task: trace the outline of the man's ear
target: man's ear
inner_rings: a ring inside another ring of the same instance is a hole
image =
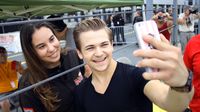
[[[83,56],[80,50],[76,49],[78,55],[80,59],[83,59]]]

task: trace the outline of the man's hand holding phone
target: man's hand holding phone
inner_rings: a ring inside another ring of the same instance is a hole
[[[143,48],[133,52],[134,56],[141,57],[145,58],[143,59],[136,64],[139,67],[144,67],[153,68],[157,69],[157,71],[147,72],[144,73],[143,76],[145,79],[150,80],[160,80],[164,81],[167,84],[173,87],[178,87],[183,86],[186,82],[188,76],[188,72],[185,65],[184,64],[182,57],[181,49],[177,47],[170,45],[169,41],[162,35],[160,35],[160,40],[158,40],[149,35],[143,35],[141,39],[146,43],[151,45],[156,49],[143,49]]]
[[[160,40],[160,36],[156,23],[154,21],[150,20],[151,21],[145,21],[136,23],[134,26],[134,28],[136,35],[140,48],[146,50],[151,49],[155,49],[155,47],[151,45],[151,44],[144,41],[143,38],[145,35],[149,37],[149,38],[153,38],[158,40],[159,42]],[[146,68],[146,71],[149,72],[153,72],[157,71],[157,69],[151,68]]]

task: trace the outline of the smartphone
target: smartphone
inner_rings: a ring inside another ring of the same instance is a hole
[[[149,21],[144,21],[135,23],[134,26],[134,31],[135,31],[139,46],[142,49],[156,49],[153,46],[143,41],[143,36],[145,35],[149,35],[153,38],[155,38],[160,41],[161,39],[160,40],[160,35],[156,24],[155,21],[151,20],[147,20]],[[146,68],[147,73],[148,72],[152,72],[157,71],[157,69],[151,68]]]

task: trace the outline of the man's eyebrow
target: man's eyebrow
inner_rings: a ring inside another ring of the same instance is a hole
[[[109,43],[109,41],[106,41],[102,42],[102,44],[107,43]]]
[[[88,45],[86,46],[84,47],[86,48],[95,46],[93,45]]]

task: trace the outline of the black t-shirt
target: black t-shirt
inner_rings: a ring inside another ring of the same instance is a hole
[[[74,90],[75,86],[74,79],[78,76],[79,70],[75,70],[75,71],[69,73],[64,75],[64,76],[57,78],[49,82],[48,82],[57,95],[59,100],[60,100],[58,104],[59,106],[56,111],[57,112],[74,112]],[[34,112],[47,112],[47,110],[44,106],[39,98],[39,95],[35,92],[33,90],[29,90],[19,95],[20,101],[20,106],[25,110],[31,110],[29,111],[32,112],[31,109]],[[61,67],[58,67],[51,69],[48,70],[48,76],[50,77],[57,74],[69,69],[73,67],[78,65],[79,64],[78,60],[79,61],[77,56],[76,51],[68,51],[70,52],[66,55],[61,55]],[[31,85],[28,80],[27,77],[28,77],[28,73],[27,75],[23,76],[19,84],[19,88],[23,88]]]
[[[114,15],[113,20],[114,26],[124,26],[125,22],[124,24],[124,20],[122,16],[120,15],[122,14],[119,14],[115,16]]]
[[[143,91],[145,84],[149,81],[145,80],[142,76],[143,71],[144,73],[144,69],[136,68],[136,67],[120,63],[119,62],[108,87],[105,93],[101,94],[96,92],[95,89],[91,83],[91,77],[90,77],[79,85],[76,89],[76,94],[75,98],[76,104],[76,112],[152,112],[152,104],[150,100],[144,95]]]

